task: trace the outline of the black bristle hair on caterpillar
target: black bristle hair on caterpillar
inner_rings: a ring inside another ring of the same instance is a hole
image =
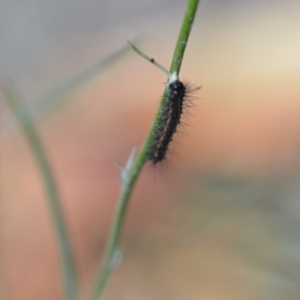
[[[191,97],[191,93],[200,89],[200,86],[192,86],[181,81],[179,79],[175,71],[174,73],[169,76],[169,80],[166,85],[167,89],[167,94],[165,102],[161,109],[161,114],[153,134],[152,138],[152,142],[149,148],[147,159],[154,165],[158,164],[166,160],[167,155],[169,151],[169,146],[173,139],[174,134],[178,131],[178,126],[181,122],[182,116],[187,111],[189,111],[189,108],[193,106]]]
[[[170,143],[172,140],[173,136],[177,129],[177,125],[180,123],[180,119],[182,114],[186,93],[186,86],[176,77],[174,80],[169,82],[167,85],[168,93],[164,107],[162,109],[162,113],[153,137],[153,141],[150,147],[147,158],[151,161],[154,165],[164,160]]]
[[[168,81],[166,85],[167,93],[165,104],[163,105],[159,120],[152,137],[152,143],[149,148],[147,156],[147,160],[151,161],[153,165],[155,165],[165,160],[171,142],[181,120],[183,109],[189,106],[186,101],[188,101],[188,92],[200,89],[200,87],[190,88],[178,79],[177,72],[171,73],[152,58],[149,57],[130,42],[128,41],[133,50],[160,69],[166,74],[168,75]]]

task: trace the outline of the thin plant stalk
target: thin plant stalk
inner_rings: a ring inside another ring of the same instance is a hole
[[[164,92],[158,112],[153,123],[146,139],[137,157],[135,159],[134,150],[131,154],[125,167],[121,171],[121,189],[114,215],[106,246],[104,252],[102,263],[95,279],[89,300],[97,300],[102,296],[111,274],[116,265],[117,257],[119,252],[118,247],[123,226],[126,211],[132,191],[142,168],[146,161],[148,152],[153,139],[153,133],[159,121],[163,105],[165,104],[167,93],[167,87]],[[199,0],[189,0],[187,6],[181,29],[179,35],[175,49],[170,69],[170,74],[174,73],[179,74],[180,69],[184,53],[197,9]]]
[[[42,92],[42,93],[26,102],[28,106],[28,110],[31,115],[31,117],[34,121],[39,120],[48,115],[54,112],[73,98],[72,95],[82,89],[97,76],[104,74],[104,71],[108,71],[130,51],[126,45],[110,54],[103,59],[75,73],[60,80]],[[10,125],[12,118],[12,113],[9,111],[0,117],[0,127]]]
[[[77,300],[77,284],[75,272],[74,261],[64,218],[56,186],[53,175],[42,144],[32,119],[25,106],[21,101],[20,96],[15,89],[4,87],[4,92],[10,105],[22,128],[26,136],[39,169],[44,183],[46,194],[54,225],[56,236],[58,242],[61,262],[63,273],[64,299],[69,300]]]

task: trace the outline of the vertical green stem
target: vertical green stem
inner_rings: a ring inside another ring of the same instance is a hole
[[[167,92],[166,88],[157,114],[146,139],[135,161],[133,163],[133,156],[128,160],[127,164],[121,173],[122,184],[120,193],[108,238],[103,258],[103,262],[99,270],[94,283],[89,300],[97,300],[102,296],[108,280],[115,265],[114,261],[122,230],[126,211],[133,188],[141,170],[146,161],[148,152],[153,139],[153,133],[159,121],[162,106],[164,105]],[[176,46],[170,70],[170,73],[176,72],[178,75],[181,65],[188,38],[192,27],[199,0],[189,0]]]
[[[63,268],[64,290],[65,295],[64,299],[69,300],[73,300],[77,299],[77,291],[76,278],[73,258],[65,222],[63,215],[61,206],[54,179],[39,136],[29,114],[20,99],[20,97],[16,91],[12,89],[5,89],[4,91],[11,106],[26,136],[42,176],[51,213],[59,246],[60,256]]]
[[[189,36],[193,23],[197,9],[199,1],[200,0],[190,0],[188,3],[181,28],[177,41],[176,47],[175,48],[171,65],[170,69],[170,73],[177,72],[175,73],[179,74],[183,57]]]

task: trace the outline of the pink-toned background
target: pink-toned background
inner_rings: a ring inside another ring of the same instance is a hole
[[[299,183],[300,151],[300,74],[299,3],[295,1],[251,1],[202,1],[183,62],[181,77],[203,87],[196,95],[196,109],[186,119],[189,124],[175,140],[175,155],[168,166],[157,172],[146,166],[135,189],[127,216],[122,243],[124,257],[107,288],[106,299],[209,299],[252,299],[299,299],[300,261]],[[73,96],[66,105],[41,119],[39,129],[57,181],[70,233],[79,275],[81,297],[85,299],[99,264],[119,188],[119,174],[116,162],[125,162],[133,146],[141,146],[153,119],[166,78],[161,72],[133,53],[129,53]],[[27,101],[56,81],[89,65],[125,45],[126,40],[142,36],[140,48],[165,66],[169,66],[185,6],[184,1],[53,1],[3,1],[0,12],[0,58],[1,74],[14,80]],[[1,129],[1,295],[3,299],[41,300],[62,299],[59,263],[52,225],[41,180],[26,141],[10,122]],[[7,109],[1,97],[3,115]]]

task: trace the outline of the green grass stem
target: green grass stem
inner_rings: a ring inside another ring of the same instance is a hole
[[[15,89],[5,86],[3,89],[9,103],[23,130],[27,139],[41,174],[44,183],[46,194],[52,217],[59,248],[61,263],[63,270],[64,299],[69,300],[77,300],[77,287],[74,262],[66,226],[56,186],[53,175],[42,144],[34,124],[20,96]]]
[[[135,159],[135,151],[132,152],[125,167],[121,171],[121,189],[110,230],[101,265],[94,282],[91,294],[89,300],[97,300],[102,296],[110,276],[115,266],[116,252],[117,254],[126,211],[132,191],[143,166],[146,161],[149,148],[153,140],[153,134],[160,118],[161,113],[161,109],[165,103],[167,93],[167,89],[165,89],[158,112],[153,123],[146,139],[137,157]],[[170,73],[176,72],[176,74],[179,74],[180,69],[184,53],[195,16],[199,0],[189,0],[187,6],[181,29],[179,35],[175,49],[170,69]]]

